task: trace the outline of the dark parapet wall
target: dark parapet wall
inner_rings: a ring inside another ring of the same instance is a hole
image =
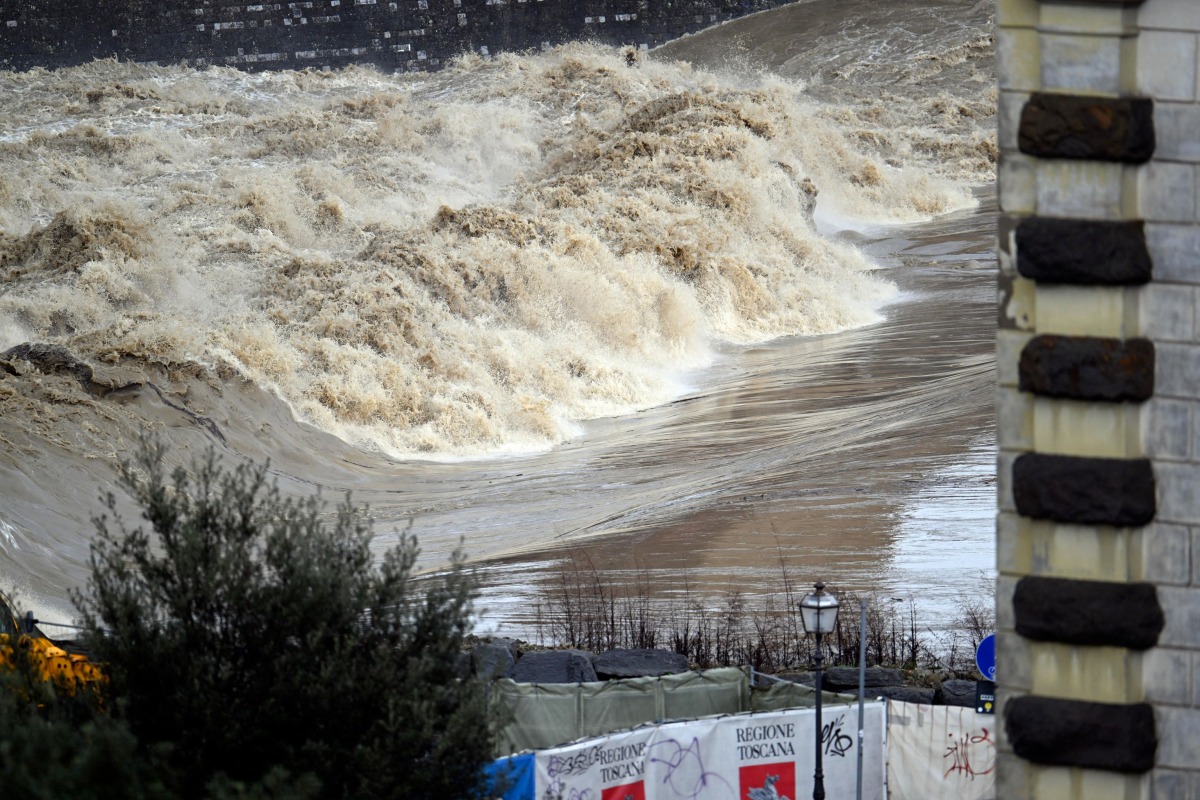
[[[651,47],[730,19],[786,4],[787,0],[306,0],[299,2],[244,2],[229,0],[0,0],[0,69],[60,68],[106,58],[164,64],[227,65],[249,70],[332,68],[353,64],[370,64],[386,70],[432,70],[469,51],[485,55],[542,48],[582,39],[615,45]]]

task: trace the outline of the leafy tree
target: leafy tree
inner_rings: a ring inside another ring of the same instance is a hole
[[[470,620],[472,586],[458,554],[441,579],[415,584],[416,539],[407,534],[374,565],[370,549],[370,524],[364,510],[343,502],[330,522],[318,497],[300,501],[282,498],[264,465],[241,464],[227,471],[211,451],[189,470],[164,468],[164,446],[147,441],[136,460],[121,467],[119,482],[136,500],[149,527],[129,527],[118,513],[115,495],[108,493],[90,558],[93,573],[86,593],[76,597],[95,658],[107,665],[116,710],[144,748],[162,748],[169,767],[168,780],[177,796],[364,798],[468,798],[481,794],[480,769],[492,752],[484,689],[478,682],[456,680],[453,665]]]

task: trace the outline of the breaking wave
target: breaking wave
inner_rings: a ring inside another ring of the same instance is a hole
[[[584,43],[537,54],[463,59],[436,76],[385,76],[369,70],[256,74],[101,62],[57,72],[0,73],[0,92],[10,123],[0,139],[0,351],[28,342],[61,348],[90,369],[162,373],[180,385],[248,383],[279,396],[299,419],[358,446],[396,457],[470,457],[542,450],[575,435],[581,421],[660,404],[675,396],[685,373],[710,363],[719,347],[870,325],[896,290],[855,247],[820,233],[813,214],[872,223],[912,222],[972,204],[970,186],[990,179],[996,152],[986,121],[995,101],[940,93],[912,105],[871,98],[839,103],[796,80],[747,70],[720,72]],[[0,415],[55,422],[87,399],[48,390],[35,371],[10,365],[0,387]]]

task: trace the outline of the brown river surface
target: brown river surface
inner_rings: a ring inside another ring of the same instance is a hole
[[[653,594],[719,606],[734,591],[761,598],[780,592],[783,577],[912,601],[924,625],[937,626],[994,571],[994,88],[989,0],[809,1],[733,22],[628,60],[622,50],[578,44],[534,54],[465,59],[436,75],[382,75],[371,70],[256,74],[106,62],[55,71],[0,76],[0,434],[0,580],[45,620],[71,618],[70,589],[85,584],[92,521],[120,463],[146,431],[168,442],[171,463],[185,464],[211,446],[231,462],[268,459],[283,492],[337,498],[346,490],[373,509],[379,550],[409,529],[421,539],[423,569],[437,569],[460,543],[482,577],[481,627],[528,635],[541,592],[555,584],[564,561],[587,564],[606,585],[640,581]],[[56,355],[29,358],[26,343]]]
[[[615,585],[646,583],[665,593],[725,597],[736,591],[751,597],[781,592],[786,576],[803,587],[817,580],[867,595],[912,601],[925,624],[939,626],[938,615],[954,613],[959,599],[975,597],[994,573],[995,457],[994,380],[994,202],[989,195],[978,208],[889,235],[879,231],[855,237],[902,290],[882,322],[859,330],[809,338],[790,338],[734,354],[704,376],[695,393],[662,408],[595,425],[588,435],[612,442],[586,464],[595,484],[583,482],[577,491],[581,506],[613,491],[628,500],[617,515],[556,534],[555,546],[486,565],[488,605],[498,618],[530,618],[535,595],[527,587],[559,582],[564,547],[578,564],[595,569]],[[611,484],[613,474],[625,477],[629,484]],[[595,442],[564,447],[596,448]]]

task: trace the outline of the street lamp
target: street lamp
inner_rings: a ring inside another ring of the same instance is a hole
[[[822,705],[822,671],[823,655],[821,649],[821,635],[833,632],[839,607],[838,600],[833,595],[824,593],[825,583],[818,581],[815,585],[816,591],[805,596],[800,603],[802,621],[806,632],[816,634],[816,651],[814,656],[816,701],[816,751],[813,800],[825,800],[822,764],[823,746]]]

